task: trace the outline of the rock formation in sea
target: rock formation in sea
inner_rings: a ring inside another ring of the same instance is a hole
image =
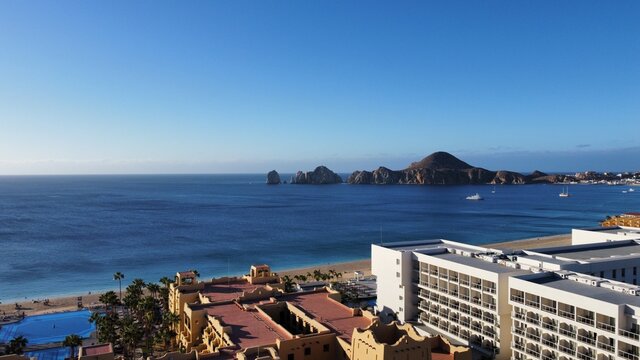
[[[267,177],[267,184],[272,185],[280,184],[281,182],[281,180],[279,174],[276,170],[271,170],[273,171],[268,172]]]
[[[441,184],[445,185],[462,184],[524,184],[529,182],[525,176],[516,172],[506,171],[493,171],[473,166],[446,152],[436,152],[417,162],[411,164],[403,170],[390,170],[384,166],[372,171],[355,171],[348,177],[347,182],[351,184]]]
[[[340,176],[324,166],[318,166],[315,170],[306,172],[299,171],[291,178],[290,183],[293,184],[336,184],[344,182]]]

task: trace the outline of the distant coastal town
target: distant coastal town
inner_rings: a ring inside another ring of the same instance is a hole
[[[520,240],[477,246],[443,239],[394,242],[371,245],[371,259],[274,273],[268,264],[252,265],[246,275],[201,280],[198,270],[181,271],[154,284],[135,279],[123,288],[126,274],[115,272],[113,278],[120,284],[115,291],[85,296],[1,305],[0,347],[5,349],[1,360],[25,360],[31,358],[76,358],[80,360],[139,359],[341,359],[395,359],[400,352],[406,359],[463,360],[480,359],[525,359],[527,355],[562,356],[566,359],[634,359],[640,355],[640,327],[634,313],[640,312],[640,288],[637,269],[640,265],[640,213],[631,212],[604,218],[599,228],[573,229],[570,234]],[[621,307],[632,310],[620,312]]]

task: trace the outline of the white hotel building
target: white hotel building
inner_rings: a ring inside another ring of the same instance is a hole
[[[468,345],[490,358],[523,360],[528,359],[553,360],[586,359],[625,359],[640,360],[640,327],[640,287],[636,286],[640,276],[640,233],[632,228],[609,228],[573,231],[573,245],[532,250],[499,250],[442,240],[431,240],[372,245],[372,272],[377,276],[378,292],[377,309],[382,316],[391,316],[401,321],[414,322],[420,332],[443,335],[455,343]]]

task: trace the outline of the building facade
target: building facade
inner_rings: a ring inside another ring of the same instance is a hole
[[[376,309],[381,317],[391,317],[400,321],[414,323],[419,333],[426,335],[440,334],[456,344],[469,346],[485,357],[501,359],[537,359],[550,360],[627,358],[636,360],[637,346],[617,336],[635,331],[634,319],[635,310],[628,310],[639,299],[640,290],[637,286],[640,266],[640,240],[634,240],[635,233],[626,229],[627,234],[619,238],[618,229],[603,232],[598,229],[573,232],[573,245],[531,250],[500,250],[475,246],[444,240],[431,240],[372,245],[372,271],[378,280],[378,300]],[[566,292],[555,291],[548,283],[541,282],[535,287],[523,282],[529,276],[566,277],[563,285],[590,281],[602,286],[582,288],[584,299],[589,299],[589,293],[605,292],[612,299],[609,308],[598,302],[571,310],[565,306],[577,304]],[[544,322],[552,308],[555,312],[572,311],[576,322],[592,316],[594,327],[590,334],[581,332],[576,326],[574,343],[568,343],[567,349],[575,348],[574,354],[561,353],[558,346],[547,349],[564,334],[558,334],[561,322],[554,318],[556,333],[551,332],[552,323]],[[593,333],[597,334],[592,348],[581,348],[577,337],[593,339]],[[606,336],[596,331],[598,324],[615,332],[614,336]],[[518,292],[528,287],[536,288],[537,292]],[[606,324],[621,324],[621,328],[606,327]],[[530,308],[537,305],[537,312]],[[592,240],[600,237],[600,242]]]

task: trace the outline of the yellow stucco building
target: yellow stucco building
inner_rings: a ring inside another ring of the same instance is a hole
[[[429,338],[418,335],[410,324],[382,324],[379,318],[367,311],[350,308],[340,303],[340,293],[326,288],[303,292],[285,293],[279,277],[272,273],[267,265],[252,266],[249,274],[239,278],[221,278],[203,282],[199,281],[193,272],[181,272],[176,275],[176,281],[170,288],[170,310],[181,318],[176,328],[176,341],[183,351],[193,354],[197,359],[236,359],[331,360],[335,359],[350,360],[374,359],[379,360],[419,360],[471,360],[471,353],[468,348],[454,347],[438,337]]]

